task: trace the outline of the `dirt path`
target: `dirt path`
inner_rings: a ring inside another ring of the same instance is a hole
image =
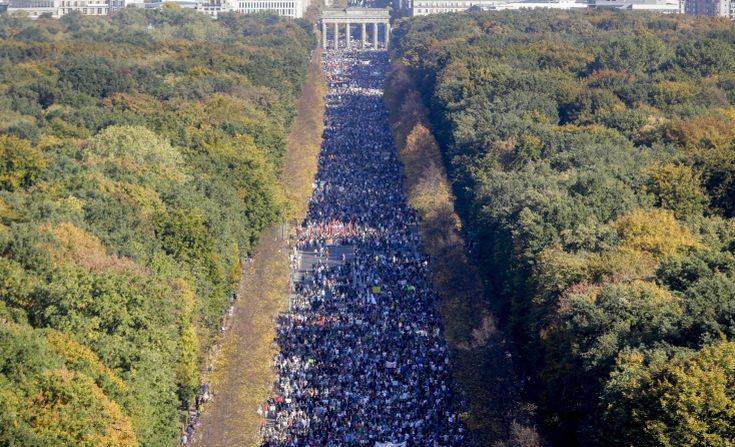
[[[253,446],[258,444],[260,419],[256,412],[258,405],[266,399],[272,384],[270,364],[274,351],[272,344],[274,336],[273,319],[287,304],[289,265],[286,241],[282,238],[280,229],[274,227],[263,236],[252,262],[246,267],[232,319],[232,324],[223,339],[222,348],[213,376],[212,385],[214,400],[206,407],[201,419],[201,425],[194,436],[193,445],[199,447]]]

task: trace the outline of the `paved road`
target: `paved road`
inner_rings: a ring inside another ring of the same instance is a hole
[[[425,256],[416,230],[417,216],[408,205],[402,183],[401,168],[392,139],[382,95],[388,60],[386,51],[330,51],[325,54],[325,74],[328,84],[324,139],[308,215],[300,230],[289,310],[278,318],[276,339],[280,352],[273,362],[278,374],[272,397],[260,408],[266,422],[263,432],[265,445],[272,447],[350,446],[463,447],[466,433],[456,411],[457,400],[451,382],[448,353]]]

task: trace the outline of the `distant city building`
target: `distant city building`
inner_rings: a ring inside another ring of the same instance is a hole
[[[587,3],[574,0],[524,0],[514,1],[492,0],[413,0],[410,15],[416,16],[449,12],[462,12],[470,9],[487,10],[511,10],[543,8],[558,9],[568,9],[587,8]]]
[[[549,0],[423,0],[412,0],[409,7],[411,16],[417,16],[440,13],[466,11],[471,9],[488,10],[514,10],[543,8],[556,9],[609,8],[614,9],[655,11],[665,13],[676,13],[682,10],[678,0]]]
[[[273,11],[282,16],[294,18],[302,18],[310,4],[310,0],[232,0],[235,4],[234,11],[247,14],[264,11]]]
[[[188,0],[154,1],[144,2],[144,0],[10,0],[5,8],[8,13],[20,13],[32,18],[37,18],[44,14],[57,18],[75,11],[85,15],[107,15],[119,9],[126,7],[136,7],[150,9],[162,8],[167,3],[172,3],[184,8],[197,10],[215,18],[222,12],[253,13],[264,11],[272,11],[282,16],[294,18],[302,18],[311,0]],[[4,12],[3,5],[0,5],[0,12]]]
[[[58,0],[58,15],[62,16],[75,11],[85,15],[107,15],[124,6],[123,0]]]
[[[45,14],[55,18],[59,18],[58,0],[9,0],[7,7],[7,12],[12,14],[17,13],[24,14],[31,18],[37,18],[40,16]]]
[[[216,19],[220,13],[225,12],[231,12],[232,8],[226,3],[220,0],[209,0],[211,1],[197,2],[194,8],[196,10],[204,13]]]
[[[735,4],[729,0],[686,0],[684,8],[684,12],[688,14],[715,17],[725,17],[734,18],[733,11],[733,7]]]
[[[565,0],[551,0],[547,1],[543,0],[520,0],[522,1],[500,2],[496,2],[496,4],[489,7],[482,7],[486,10],[508,10],[531,9],[543,8],[554,9],[574,9],[587,8],[588,6],[587,1]]]
[[[474,7],[479,7],[483,9],[491,9],[490,7],[498,3],[496,0],[412,0],[410,10],[410,16],[418,16],[442,13],[457,12],[462,12]]]
[[[678,0],[589,0],[589,8],[610,9],[634,10],[645,11],[651,11],[665,13],[678,13],[682,12],[682,8]]]
[[[231,12],[246,14],[268,11],[274,12],[281,16],[293,18],[302,18],[311,1],[309,0],[203,0],[173,0],[172,2],[182,7],[196,10],[217,18],[220,13]],[[170,1],[152,3],[147,3],[146,7],[157,8]]]
[[[18,13],[23,14],[31,18],[37,18],[45,14],[57,18],[72,12],[77,12],[84,15],[106,15],[111,13],[118,9],[125,7],[125,0],[9,0],[7,7],[7,12],[13,14]]]

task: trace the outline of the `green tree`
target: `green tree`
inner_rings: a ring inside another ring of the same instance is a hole
[[[606,411],[604,420],[609,444],[620,445],[689,447],[696,446],[721,447],[730,445],[735,436],[735,345],[731,342],[719,342],[696,351],[679,351],[670,356],[663,352],[644,353],[635,351],[622,354],[618,360],[618,365],[606,386],[603,399]]]
[[[33,185],[39,178],[46,168],[47,162],[42,153],[32,147],[29,142],[12,136],[6,136],[0,135],[0,187],[7,190],[15,190]]]
[[[683,218],[687,216],[701,214],[707,201],[707,197],[701,185],[701,181],[689,165],[668,163],[663,165],[654,167],[647,170],[648,177],[647,188],[655,197],[656,205],[673,211],[676,217]]]

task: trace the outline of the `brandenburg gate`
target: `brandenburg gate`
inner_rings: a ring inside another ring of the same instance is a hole
[[[346,48],[352,48],[352,25],[360,25],[361,35],[361,48],[368,48],[368,25],[371,25],[372,31],[372,45],[376,50],[379,46],[379,26],[382,25],[385,48],[387,48],[390,40],[390,14],[388,9],[376,8],[367,8],[349,7],[341,9],[326,9],[322,11],[321,18],[322,42],[323,48],[328,48],[328,28],[333,28],[333,48],[338,50],[340,43],[340,31],[341,25],[345,25],[346,31]]]

